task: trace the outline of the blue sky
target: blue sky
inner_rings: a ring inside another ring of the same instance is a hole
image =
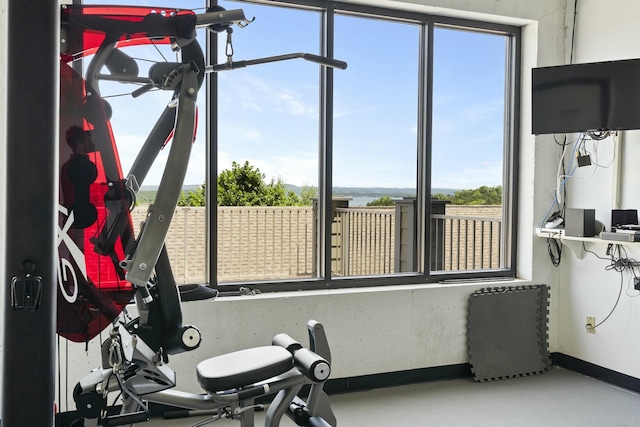
[[[348,62],[348,70],[335,70],[334,141],[334,186],[415,187],[417,150],[418,32],[417,26],[392,24],[383,21],[341,16],[337,18],[335,56]],[[318,66],[300,59],[218,73],[220,89],[219,170],[229,168],[232,161],[249,161],[270,179],[279,177],[293,185],[318,185]],[[433,188],[475,188],[481,185],[500,185],[502,176],[502,142],[505,39],[499,36],[438,29],[435,38]],[[248,16],[257,20],[244,29],[233,27],[234,61],[294,52],[318,53],[320,20],[316,13],[278,9],[275,15],[269,7],[226,2],[226,9],[243,8]],[[121,97],[110,99],[114,112],[112,121],[125,173],[149,130],[170,97],[170,93],[154,92],[136,99]],[[201,123],[185,184],[202,184],[205,176],[204,95],[201,91]],[[164,152],[144,185],[158,184],[161,176]],[[199,7],[202,2],[180,0],[179,8]],[[144,54],[158,58],[152,48],[146,47]],[[220,37],[223,54],[226,35]],[[222,54],[217,62],[226,60]]]

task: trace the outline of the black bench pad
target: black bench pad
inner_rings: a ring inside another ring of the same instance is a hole
[[[295,365],[291,353],[281,346],[263,346],[238,351],[210,358],[199,363],[196,368],[198,381],[205,391],[212,393],[239,388],[285,373]]]

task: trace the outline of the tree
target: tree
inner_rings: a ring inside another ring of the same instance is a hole
[[[502,205],[502,186],[489,187],[487,186],[482,186],[476,189],[463,190],[455,191],[453,195],[447,195],[440,193],[433,195],[432,197],[439,200],[448,201],[455,205]]]
[[[184,207],[187,206],[205,206],[206,196],[206,184],[203,184],[195,190],[191,190],[186,193],[181,191],[180,197],[178,201],[178,206]]]
[[[312,205],[314,198],[317,198],[317,188],[303,184],[302,189],[301,187],[300,204],[302,206],[308,206]]]
[[[368,202],[366,206],[392,206],[395,204],[393,200],[388,196],[381,196],[381,197],[377,199],[370,202]]]
[[[314,187],[303,186],[300,196],[293,191],[288,189],[284,181],[281,177],[271,179],[269,183],[265,183],[265,175],[246,161],[242,166],[236,162],[232,162],[231,169],[223,170],[218,177],[217,188],[218,192],[217,201],[219,206],[289,206],[312,205],[312,197],[316,197],[317,191]]]
[[[217,200],[219,206],[259,206],[263,204],[266,191],[264,181],[265,175],[261,173],[259,169],[251,166],[247,160],[242,166],[233,161],[231,170],[223,170],[218,177],[217,188],[218,191]]]

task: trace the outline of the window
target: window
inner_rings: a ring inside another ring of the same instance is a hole
[[[347,70],[334,73],[333,182],[334,205],[332,209],[334,238],[332,242],[334,249],[331,266],[332,277],[386,275],[401,272],[418,272],[418,266],[404,258],[405,254],[398,251],[405,241],[414,242],[417,236],[415,227],[400,229],[404,226],[397,218],[407,206],[414,208],[417,184],[419,61],[419,41],[420,27],[417,25],[357,16],[335,15],[335,57],[347,59],[349,66]],[[383,206],[371,207],[366,205],[377,201]]]
[[[517,28],[364,6],[293,0],[277,7],[240,1],[218,3],[228,9],[240,8],[257,20],[246,29],[233,31],[233,53],[241,59],[296,52],[323,53],[348,62],[348,70],[322,70],[305,62],[287,62],[218,75],[217,172],[223,174],[234,165],[262,173],[265,184],[281,183],[301,197],[303,188],[315,195],[309,203],[296,206],[218,206],[215,221],[217,229],[216,272],[211,279],[223,289],[238,282],[272,290],[371,285],[492,276],[514,277],[515,242],[512,238],[517,124],[516,106],[519,32]],[[224,61],[229,50],[224,33],[218,40],[218,62]]]
[[[329,56],[348,62],[347,70],[328,70],[303,60],[279,61],[211,74],[199,96],[200,126],[184,188],[185,196],[207,193],[207,206],[179,206],[166,244],[178,283],[208,282],[222,290],[236,291],[240,286],[257,287],[262,291],[416,283],[475,277],[513,277],[515,273],[514,205],[517,171],[519,28],[360,5],[312,0],[284,0],[276,6],[260,1],[217,1],[226,10],[242,8],[249,19],[256,18],[247,28],[235,27],[214,37],[199,32],[200,44],[208,50],[209,64],[248,60],[298,52]],[[164,106],[163,93],[149,93],[134,102],[128,97],[109,96],[114,112],[112,121],[125,172],[157,116],[152,109]],[[142,205],[161,177],[150,173],[142,186]],[[257,185],[252,196],[231,189],[238,179]],[[150,110],[149,122],[130,120],[130,108]],[[193,0],[179,6],[201,11],[215,0]],[[158,52],[135,52],[141,58]],[[161,157],[153,170],[163,170]],[[170,62],[174,53],[162,52]],[[144,205],[135,211],[144,216]]]
[[[217,112],[217,165],[221,183],[217,199],[217,282],[284,280],[319,277],[313,260],[317,252],[317,195],[319,167],[318,133],[320,124],[319,101],[319,67],[305,61],[298,60],[271,63],[218,73]],[[242,7],[248,19],[257,18],[245,29],[234,29],[231,34],[223,33],[218,37],[219,62],[225,62],[232,52],[234,62],[298,52],[318,54],[320,43],[320,12],[246,4],[220,3],[228,10]],[[235,192],[228,179],[248,189],[246,176],[263,177],[263,188],[259,191],[255,182],[251,185],[257,195],[245,198]]]
[[[505,256],[503,209],[505,200],[502,193],[505,167],[504,151],[510,146],[506,137],[509,123],[506,119],[507,107],[507,74],[509,37],[499,34],[470,31],[466,28],[438,27],[434,28],[433,57],[433,91],[431,154],[431,194],[443,194],[457,189],[469,190],[467,201],[460,205],[443,204],[437,201],[432,202],[430,243],[431,251],[430,266],[434,272],[470,271],[504,269],[508,264]]]

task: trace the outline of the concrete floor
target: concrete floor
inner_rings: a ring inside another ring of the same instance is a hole
[[[478,384],[471,379],[464,379],[423,383],[405,386],[330,396],[339,427],[446,427],[503,427],[565,427],[607,427],[640,426],[640,395],[601,382],[561,368],[553,367],[545,374]],[[193,425],[205,417],[194,417],[178,420],[153,419],[143,425],[184,427]],[[216,427],[241,426],[237,421],[220,420],[208,425]],[[255,427],[264,426],[264,415],[260,412],[256,418]],[[295,423],[284,416],[281,427],[294,427]]]

